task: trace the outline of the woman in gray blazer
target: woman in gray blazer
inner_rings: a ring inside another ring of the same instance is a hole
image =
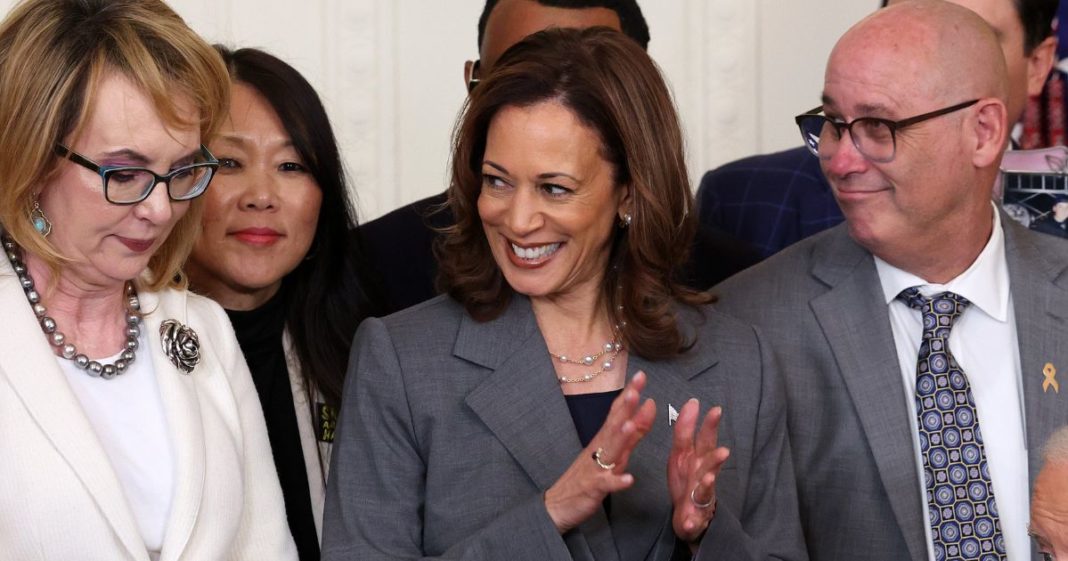
[[[668,560],[677,554],[705,559],[804,559],[786,438],[780,381],[755,331],[705,308],[707,296],[681,288],[675,277],[696,230],[681,135],[669,93],[655,65],[631,39],[606,29],[554,30],[534,34],[508,51],[472,94],[455,136],[449,204],[456,218],[440,249],[442,280],[448,294],[381,320],[365,320],[354,340],[327,495],[323,559],[529,559]]]

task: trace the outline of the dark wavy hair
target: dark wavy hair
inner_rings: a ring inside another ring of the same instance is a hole
[[[693,200],[685,164],[683,140],[672,98],[656,65],[636,43],[620,33],[606,28],[554,29],[534,33],[507,51],[482,83],[472,93],[455,130],[448,203],[457,223],[446,230],[438,248],[441,286],[478,321],[489,321],[502,312],[513,293],[492,256],[476,207],[483,180],[481,172],[489,125],[494,116],[504,107],[526,107],[542,102],[557,102],[570,109],[579,120],[599,135],[603,157],[612,164],[617,187],[630,186],[632,223],[629,228],[616,227],[602,292],[609,316],[623,327],[622,337],[633,353],[654,360],[683,353],[691,344],[680,331],[675,316],[678,304],[695,305],[709,301],[708,296],[683,287],[677,279],[696,231]]]
[[[283,280],[288,298],[286,324],[310,395],[319,390],[329,405],[339,406],[350,346],[359,322],[376,312],[370,283],[364,279],[365,260],[356,230],[357,222],[336,140],[326,112],[316,91],[296,69],[274,56],[258,49],[244,48],[234,51],[216,44],[233,81],[248,85],[262,95],[280,119],[295,148],[321,192],[322,197],[316,231],[308,255]]]

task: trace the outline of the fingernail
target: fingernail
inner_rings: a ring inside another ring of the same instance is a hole
[[[622,476],[622,481],[626,484],[631,484],[633,481],[633,477],[631,474],[627,473]]]

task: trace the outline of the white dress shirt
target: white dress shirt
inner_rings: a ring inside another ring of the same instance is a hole
[[[896,268],[875,256],[875,262],[888,308],[890,321],[901,369],[919,477],[918,488],[925,513],[927,502],[922,459],[919,449],[915,392],[918,353],[923,330],[921,313],[896,298],[902,290],[915,286],[927,297],[949,290],[968,299],[972,303],[952,326],[949,348],[969,380],[983,436],[985,451],[1009,561],[1025,561],[1030,559],[1030,544],[1027,532],[1029,513],[1028,467],[1023,407],[1021,366],[1012,296],[999,213],[994,210],[992,235],[984,249],[968,269],[946,284],[932,284],[921,278]],[[925,526],[929,558],[934,560],[931,528],[929,522]]]

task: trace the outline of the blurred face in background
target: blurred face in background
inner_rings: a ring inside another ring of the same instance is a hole
[[[1030,531],[1037,543],[1039,551],[1045,554],[1052,555],[1052,559],[1068,559],[1068,462],[1048,461],[1035,480],[1031,508]]]
[[[574,28],[582,29],[597,26],[603,26],[622,31],[622,25],[616,12],[611,9],[602,7],[580,8],[569,8],[546,6],[534,0],[501,0],[493,9],[487,21],[480,50],[480,59],[477,66],[474,61],[467,61],[465,65],[465,85],[473,78],[477,79],[485,76],[504,52],[513,45],[530,35],[551,27]]]
[[[229,309],[253,309],[266,301],[278,291],[284,276],[295,269],[309,252],[315,235],[322,196],[319,187],[307,169],[275,111],[255,89],[238,81],[233,89],[230,113],[210,148],[220,162],[219,170],[207,194],[201,232],[187,269],[197,290],[212,297]]]

